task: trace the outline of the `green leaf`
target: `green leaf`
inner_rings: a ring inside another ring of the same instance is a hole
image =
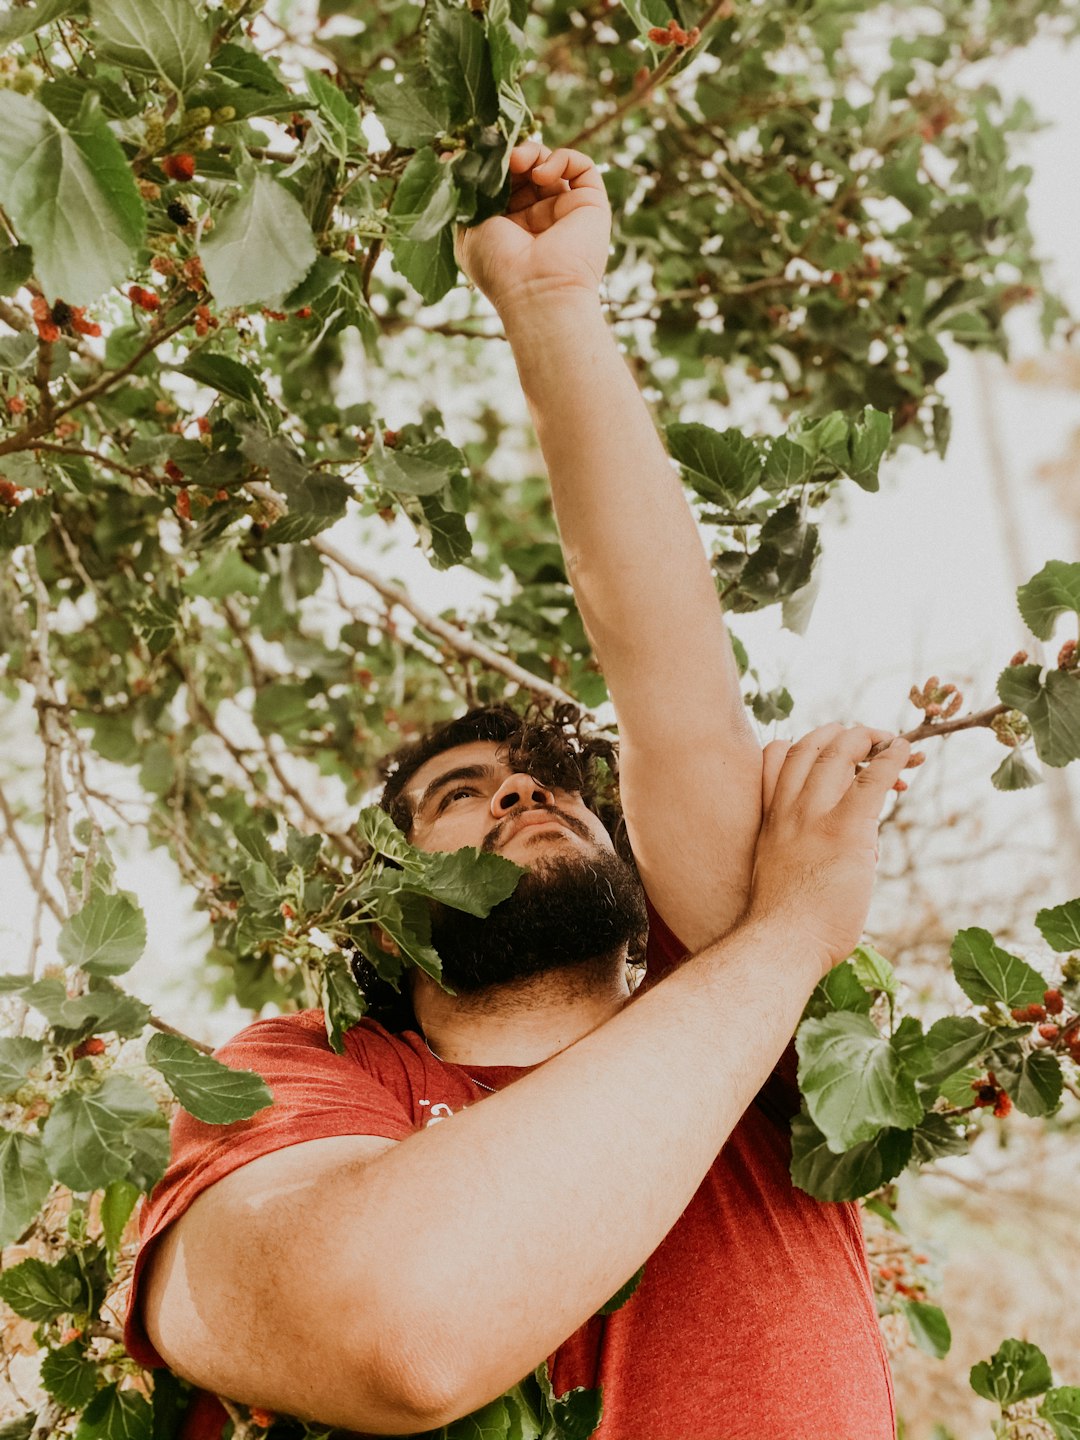
[[[328,957],[321,974],[321,999],[327,1036],[332,1049],[339,1054],[344,1052],[343,1035],[362,1019],[367,1009],[366,1002],[357,985],[348,962],[340,953]]]
[[[854,951],[851,958],[854,973],[860,984],[870,991],[884,994],[892,1004],[898,998],[898,986],[894,969],[889,960],[869,944],[860,944]]]
[[[643,1264],[615,1294],[597,1313],[602,1316],[609,1315],[624,1306],[638,1288],[644,1276],[646,1266]]]
[[[1080,1440],[1080,1387],[1065,1386],[1052,1389],[1047,1393],[1038,1411],[1039,1416],[1047,1421],[1051,1426],[1059,1440]]]
[[[1029,581],[1017,589],[1017,602],[1022,617],[1033,634],[1045,641],[1051,638],[1057,618],[1065,613],[1080,613],[1080,563],[1051,560]]]
[[[377,806],[366,806],[358,813],[355,824],[355,832],[358,840],[372,849],[375,853],[397,862],[419,866],[422,862],[420,852],[416,851],[395,824],[387,812]]]
[[[365,86],[378,118],[391,142],[406,149],[420,149],[445,132],[450,126],[449,111],[442,96],[423,70],[406,71],[399,84],[393,72],[378,73],[365,81]]]
[[[57,1264],[50,1265],[37,1258],[30,1258],[5,1270],[0,1277],[0,1298],[17,1314],[33,1321],[47,1321],[85,1307],[86,1289],[76,1256],[67,1255]]]
[[[947,1016],[933,1023],[926,1035],[926,1044],[932,1058],[930,1065],[919,1073],[917,1079],[939,1085],[948,1076],[963,1069],[989,1049],[993,1043],[995,1032],[982,1024],[975,1017]]]
[[[491,126],[498,118],[499,108],[483,16],[468,9],[439,4],[432,11],[426,34],[426,56],[431,75],[448,108],[451,122],[455,125],[473,122]]]
[[[1042,1116],[1052,1113],[1060,1103],[1063,1087],[1063,1077],[1060,1063],[1056,1056],[1043,1050],[1024,1052],[1018,1044],[993,1053],[993,1070],[998,1082],[1022,1113],[1032,1116]]]
[[[799,1085],[813,1121],[826,1137],[830,1147],[838,1154],[874,1136],[884,1127],[911,1129],[923,1115],[923,1106],[896,1050],[867,1017],[843,1011],[804,1021],[795,1037],[799,1058]]]
[[[1035,923],[1046,942],[1056,952],[1065,952],[1080,948],[1080,897],[1055,907],[1042,909],[1036,913]]]
[[[10,1098],[23,1086],[33,1069],[43,1059],[44,1047],[40,1041],[25,1037],[0,1038],[0,1098]]]
[[[0,551],[10,551],[21,545],[33,544],[47,533],[51,520],[51,508],[49,502],[43,499],[26,500],[7,515],[0,517]]]
[[[766,457],[764,473],[764,482],[767,488],[775,490],[801,485],[809,478],[814,466],[813,456],[801,445],[787,436],[781,436],[772,441]]]
[[[213,552],[188,576],[180,584],[185,593],[217,600],[237,593],[254,596],[260,592],[263,576],[243,560],[236,548]]]
[[[442,439],[408,449],[386,449],[378,435],[366,464],[375,482],[382,488],[392,493],[421,496],[433,495],[445,489],[454,474],[464,466],[465,460],[461,452],[448,441]]]
[[[913,1139],[911,1130],[884,1129],[873,1138],[852,1147],[840,1156],[829,1148],[824,1136],[805,1113],[801,1113],[792,1120],[792,1150],[791,1173],[794,1184],[819,1200],[852,1200],[871,1193],[900,1173],[911,1158]]]
[[[830,970],[818,983],[808,1002],[806,1014],[819,1017],[834,1011],[849,1011],[868,1015],[874,1000],[856,977],[853,965],[848,959]]]
[[[26,1412],[20,1417],[0,1424],[0,1440],[29,1440],[34,1430],[37,1417],[36,1412]]]
[[[96,54],[136,73],[155,76],[181,94],[189,90],[205,69],[210,51],[210,29],[191,0],[155,0],[151,7],[138,0],[92,0]]]
[[[30,278],[33,270],[33,255],[29,246],[9,244],[4,238],[0,237],[0,295],[11,296]]]
[[[471,847],[452,852],[416,852],[423,856],[421,874],[409,873],[404,883],[408,889],[480,918],[486,917],[493,907],[512,894],[525,870],[502,856]]]
[[[1024,961],[998,947],[988,931],[974,927],[956,933],[950,952],[954,975],[966,995],[977,1004],[999,1002],[1009,1009],[1031,1003],[1041,1003],[1043,995],[1048,986],[1044,978]]]
[[[209,288],[220,305],[230,307],[278,301],[300,282],[315,260],[317,252],[311,228],[301,206],[291,192],[262,170],[256,170],[240,193],[215,220],[214,228],[200,245]]]
[[[1060,768],[1080,756],[1080,676],[1075,672],[1056,669],[1050,670],[1042,682],[1040,666],[1035,665],[1008,666],[999,677],[997,689],[1000,699],[1011,708],[1021,710],[1031,723],[1037,754],[1047,764]]]
[[[946,1115],[929,1111],[914,1131],[911,1164],[918,1165],[928,1163],[943,1156],[965,1154],[969,1151],[971,1143],[965,1130],[956,1126]]]
[[[900,1310],[906,1317],[913,1340],[920,1349],[935,1358],[942,1359],[951,1349],[951,1330],[947,1319],[940,1307],[920,1301],[901,1300]]]
[[[1043,783],[1041,773],[1030,763],[1022,749],[1014,748],[1009,751],[990,777],[995,788],[1001,791],[1012,791],[1030,788]]]
[[[755,446],[738,431],[717,432],[702,423],[669,425],[665,431],[669,453],[684,469],[685,477],[694,490],[707,500],[734,508],[761,483],[762,471],[760,456]]]
[[[1002,1406],[1011,1405],[1022,1399],[1029,1398],[1048,1390],[1052,1383],[1052,1375],[1046,1357],[1038,1347],[1028,1342],[1008,1338],[989,1360],[977,1363],[970,1371],[970,1384],[977,1394]]]
[[[140,1194],[138,1187],[123,1178],[111,1182],[105,1189],[101,1203],[100,1214],[110,1271],[114,1273],[124,1230]]]
[[[67,921],[62,928],[57,942],[59,953],[68,965],[76,966],[96,975],[108,976],[124,973],[136,963],[144,951],[147,935],[145,918],[140,907],[123,895],[107,895],[99,893],[93,895],[87,904]]]
[[[0,187],[6,209],[21,239],[32,245],[35,271],[47,299],[63,298],[70,304],[88,304],[126,278],[145,230],[145,211],[125,154],[103,118],[97,96],[88,90],[76,121],[66,130],[39,101],[11,90],[0,91]]]
[[[851,428],[849,439],[849,460],[843,467],[848,475],[865,490],[873,492],[878,490],[878,467],[891,441],[892,425],[890,416],[869,406],[865,406],[861,420],[857,420]]]
[[[272,1094],[261,1076],[252,1071],[234,1069],[211,1056],[201,1053],[182,1037],[161,1033],[152,1036],[146,1047],[146,1061],[162,1074],[176,1098],[186,1110],[200,1120],[212,1124],[227,1124],[248,1118],[272,1103]]]
[[[152,1411],[150,1404],[141,1394],[130,1389],[121,1391],[114,1383],[100,1390],[80,1418],[73,1440],[153,1440]]]
[[[0,48],[4,48],[14,41],[22,38],[76,8],[77,0],[37,0],[32,3],[13,9],[0,20]]]
[[[325,147],[343,162],[353,151],[364,149],[364,140],[358,111],[332,81],[320,71],[309,70],[305,72],[308,89],[317,108],[314,124]]]
[[[202,350],[190,353],[178,372],[223,394],[255,407],[269,414],[272,407],[262,382],[251,368],[229,356]]]
[[[389,242],[395,268],[417,291],[426,304],[436,303],[453,285],[457,277],[452,228],[446,225],[429,239],[412,239],[410,232],[425,214],[446,183],[446,169],[431,148],[423,148],[411,158],[399,182],[389,213],[395,225]]]
[[[128,1077],[112,1073],[94,1091],[67,1090],[55,1102],[43,1130],[45,1157],[53,1176],[71,1189],[83,1193],[106,1187],[112,1180],[127,1178],[137,1183],[156,1167],[155,1181],[163,1173],[168,1160],[169,1146],[168,1126],[152,1095]]]
[[[84,1348],[78,1340],[46,1354],[41,1365],[40,1378],[43,1388],[67,1410],[81,1410],[93,1397],[97,1388],[98,1366],[85,1358]]]

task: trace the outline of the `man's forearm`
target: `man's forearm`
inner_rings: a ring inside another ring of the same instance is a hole
[[[699,735],[722,721],[751,733],[742,705],[738,677],[706,555],[680,483],[644,401],[595,298],[583,294],[561,299],[531,299],[501,313],[549,474],[558,523],[579,607],[610,686],[624,734],[680,727]]]
[[[508,1088],[407,1140],[368,1165],[360,1185],[350,1178],[352,1222],[367,1256],[354,1282],[374,1325],[392,1339],[402,1368],[417,1375],[440,1376],[446,1399],[441,1424],[488,1401],[521,1378],[603,1305],[655,1249],[688,1204],[712,1162],[782,1052],[822,967],[804,953],[794,962],[784,927],[763,923],[739,929],[625,1007],[612,1019]],[[335,1178],[328,1176],[319,1185],[332,1207]],[[341,1236],[343,1262],[350,1252],[349,1235]],[[394,1256],[376,1267],[371,1257]]]

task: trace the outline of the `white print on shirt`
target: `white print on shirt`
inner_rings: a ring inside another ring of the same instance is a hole
[[[451,1117],[454,1112],[448,1104],[440,1102],[433,1105],[428,1099],[421,1099],[417,1102],[419,1106],[431,1106],[431,1113],[425,1124],[425,1128]]]

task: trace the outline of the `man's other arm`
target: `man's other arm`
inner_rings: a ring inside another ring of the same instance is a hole
[[[737,928],[620,1010],[613,1018],[506,1089],[397,1144],[359,1138],[308,1142],[248,1164],[207,1190],[166,1234],[148,1285],[144,1321],[157,1350],[180,1375],[234,1399],[352,1429],[397,1435],[437,1427],[474,1410],[515,1384],[600,1308],[648,1258],[679,1217],[789,1039],[815,982],[858,942],[872,885],[878,812],[910,749],[901,741],[856,776],[855,763],[867,757],[875,732],[826,728],[794,746],[784,761],[758,845],[750,910]]]

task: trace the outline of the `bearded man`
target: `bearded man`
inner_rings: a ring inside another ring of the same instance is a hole
[[[128,1349],[145,1364],[166,1364],[208,1392],[361,1434],[413,1434],[446,1425],[490,1402],[547,1359],[556,1395],[579,1385],[603,1390],[598,1440],[893,1440],[890,1374],[878,1330],[856,1206],[817,1203],[790,1183],[789,1118],[798,1106],[791,1038],[812,988],[859,940],[873,882],[879,809],[910,752],[907,744],[864,727],[824,726],[793,746],[760,747],[748,724],[712,578],[678,480],[599,307],[611,219],[602,180],[589,157],[528,142],[513,149],[509,211],[457,236],[459,264],[495,305],[511,343],[550,476],[570,579],[619,716],[621,818],[605,809],[599,773],[606,756],[569,713],[523,717],[501,707],[470,712],[390,761],[383,804],[414,845],[430,852],[476,845],[527,868],[517,890],[484,921],[437,909],[434,936],[453,994],[415,970],[401,1014],[362,1019],[333,1054],[318,1011],[255,1022],[220,1051],[222,1060],[264,1074],[276,1103],[246,1122],[216,1128],[179,1116],[170,1170],[147,1206],[127,1330]],[[610,1315],[598,1312],[644,1266],[632,1298]],[[645,945],[646,980],[632,990],[629,966]],[[203,1409],[206,1435],[219,1433],[222,1412]]]

